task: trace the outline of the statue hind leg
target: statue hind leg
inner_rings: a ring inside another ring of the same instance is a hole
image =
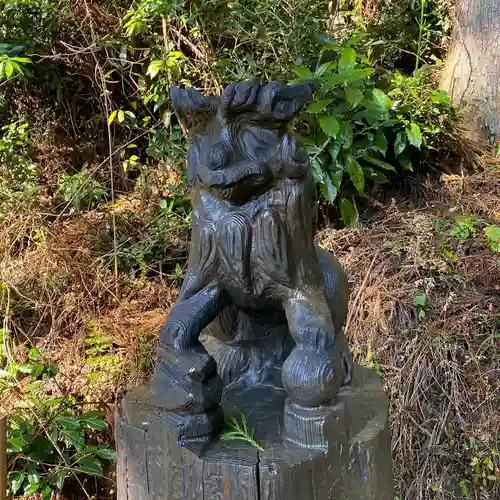
[[[342,344],[342,348],[344,367],[344,385],[349,385],[352,379],[352,359],[347,354],[349,350],[347,339],[343,330],[346,322],[348,311],[349,287],[347,276],[340,263],[333,254],[317,247],[316,251],[318,257],[319,265],[323,275],[324,287],[324,292],[332,317],[337,336],[336,341]]]

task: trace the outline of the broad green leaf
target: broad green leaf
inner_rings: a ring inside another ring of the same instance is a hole
[[[87,474],[91,475],[95,475],[102,476],[103,472],[102,465],[99,459],[92,457],[85,457],[79,460],[79,469],[80,469]]]
[[[342,145],[340,139],[334,139],[330,144],[328,147],[328,151],[332,159],[335,160],[337,157]]]
[[[72,430],[62,429],[61,433],[64,440],[68,446],[74,446],[77,450],[81,450],[83,447],[85,442],[83,430]]]
[[[79,429],[80,425],[79,421],[75,418],[71,416],[64,415],[60,415],[55,418],[55,422],[60,425],[63,429]]]
[[[11,57],[10,60],[13,61],[23,64],[31,64],[32,62],[29,58],[23,57]]]
[[[341,125],[341,132],[339,137],[341,140],[345,149],[349,149],[351,147],[353,140],[353,130],[351,124],[348,122],[343,122]]]
[[[301,67],[297,67],[293,68],[293,72],[302,80],[310,80],[314,79],[314,76],[310,69],[305,66],[299,66]]]
[[[88,446],[82,451],[85,453],[94,454],[100,457],[101,458],[108,460],[114,460],[116,457],[116,451],[112,449],[105,446]]]
[[[425,308],[427,305],[427,295],[424,293],[418,293],[413,296],[413,305],[418,308]]]
[[[33,494],[38,492],[42,487],[44,483],[28,483],[23,492],[25,496],[29,496]]]
[[[356,33],[345,42],[345,46],[348,47],[350,47],[355,44],[362,40],[366,35],[363,33]]]
[[[12,62],[10,60],[6,60],[5,63],[4,71],[7,78],[10,78],[12,75],[14,71],[14,66]]]
[[[156,99],[154,107],[153,109],[155,113],[165,102],[167,98],[166,94],[163,93],[159,95],[157,101]]]
[[[30,374],[33,372],[34,366],[33,364],[19,364],[18,363],[17,368],[21,373]]]
[[[14,69],[14,73],[23,75],[24,73],[23,69],[20,64],[16,62],[11,59],[11,63]]]
[[[179,60],[184,59],[184,57],[185,57],[183,53],[179,51],[172,51],[168,53],[167,57],[170,59]]]
[[[180,67],[178,61],[174,59],[168,58],[167,59],[165,62],[166,67],[176,72],[178,72]]]
[[[8,478],[10,483],[10,487],[13,494],[15,495],[20,489],[26,477],[26,472],[24,471],[17,471],[9,474]]]
[[[399,163],[404,169],[412,171],[413,170],[413,166],[410,157],[407,152],[404,152],[404,153],[398,156],[397,158]]]
[[[344,89],[345,93],[345,97],[350,106],[355,106],[359,104],[363,101],[364,97],[364,92],[360,89],[348,86]]]
[[[150,76],[152,80],[153,79],[154,79],[162,68],[163,66],[163,61],[161,60],[153,60],[149,65],[146,74]]]
[[[324,181],[324,174],[321,163],[318,159],[317,157],[312,159],[311,160],[311,166],[314,178],[316,183],[321,185]]]
[[[397,134],[394,145],[394,148],[396,156],[399,156],[406,148],[406,144],[407,144],[406,140],[406,136],[404,132],[401,131],[397,133]]]
[[[444,104],[448,105],[451,104],[451,99],[449,95],[446,91],[439,89],[431,92],[431,101],[435,103]]]
[[[376,148],[381,154],[385,156],[388,148],[388,142],[382,130],[377,130],[376,134],[375,135],[375,142]]]
[[[322,87],[328,90],[333,88],[338,85],[356,81],[361,80],[371,75],[375,70],[371,68],[363,68],[361,69],[352,69],[346,72],[336,74],[326,79]]]
[[[10,453],[22,452],[23,451],[23,447],[27,445],[28,444],[23,438],[19,437],[12,437],[8,439],[7,444],[7,451]]]
[[[59,428],[56,426],[58,425],[52,425],[48,433],[48,437],[50,441],[54,444],[58,441],[57,440],[59,433]]]
[[[355,227],[358,223],[359,215],[355,203],[345,198],[341,198],[339,201],[339,205],[342,219],[347,227]]]
[[[345,74],[334,74],[334,75],[326,79],[326,80],[323,85],[323,89],[329,90],[340,84],[342,84],[347,81],[347,75]]]
[[[66,479],[69,475],[69,472],[65,470],[61,470],[61,471],[56,472],[53,481],[58,490],[61,491],[63,488]]]
[[[348,71],[345,76],[347,81],[353,82],[364,79],[371,75],[375,73],[375,69],[373,68],[356,68]]]
[[[42,363],[35,363],[33,364],[21,364],[17,365],[18,370],[23,373],[33,375],[31,376],[36,377],[40,376],[46,366]]]
[[[30,484],[39,483],[40,481],[40,475],[34,463],[29,463],[27,467],[27,477],[28,481]]]
[[[107,431],[108,429],[108,425],[106,421],[101,418],[95,417],[90,417],[86,418],[81,418],[80,421],[83,426],[87,428],[103,431]]]
[[[381,125],[383,127],[393,127],[394,125],[398,125],[400,124],[400,120],[398,119],[391,119],[387,118]]]
[[[483,230],[489,241],[490,247],[492,251],[496,252],[500,252],[500,226],[486,226]]]
[[[370,102],[365,99],[363,103],[366,109],[360,111],[355,114],[352,118],[353,121],[358,121],[363,120],[372,126],[386,119],[388,115],[388,111],[377,106]]]
[[[30,393],[37,392],[41,390],[45,383],[45,381],[43,380],[37,380],[33,382],[24,386],[25,391]]]
[[[395,169],[392,165],[388,163],[368,155],[364,155],[362,160],[364,160],[383,169],[388,170],[395,171]]]
[[[332,101],[332,99],[320,99],[316,101],[312,103],[311,103],[307,109],[308,112],[312,114],[316,114],[322,112]]]
[[[390,182],[388,178],[383,173],[378,170],[371,167],[364,167],[363,170],[366,177],[370,179],[379,184],[383,184],[388,183]]]
[[[330,174],[333,185],[339,190],[341,186],[343,177],[343,168],[338,168],[334,170],[330,173]]]
[[[356,58],[356,51],[351,47],[347,47],[343,49],[340,57],[338,65],[339,72],[346,72],[355,66]]]
[[[382,91],[379,89],[375,88],[372,92],[373,98],[373,102],[379,107],[386,110],[390,110],[392,104],[392,100]]]
[[[406,127],[406,133],[408,140],[411,144],[419,149],[421,149],[420,148],[422,144],[422,136],[420,128],[418,124],[412,122],[409,126]]]
[[[118,122],[121,123],[125,120],[125,114],[123,110],[119,110],[117,116]]]
[[[182,275],[182,268],[179,263],[176,263],[175,270],[175,274],[177,278],[180,278]]]
[[[111,124],[112,124],[116,117],[118,112],[118,110],[115,110],[109,115],[108,119],[108,123]]]
[[[332,68],[332,62],[327,62],[322,64],[315,70],[314,74],[314,78],[319,78],[323,76],[326,72]]]
[[[335,199],[337,195],[337,189],[328,175],[324,175],[324,181],[320,186],[321,191],[326,200],[330,203],[332,203]]]
[[[30,349],[28,353],[28,357],[30,360],[31,361],[39,361],[43,359],[41,352],[35,347],[34,347]]]
[[[52,489],[48,484],[44,483],[44,485],[42,489],[41,490],[42,500],[52,500]]]
[[[338,120],[333,116],[319,116],[319,123],[322,130],[330,137],[335,138],[339,132],[340,126]]]
[[[358,162],[352,155],[348,154],[345,160],[345,167],[348,174],[353,184],[359,193],[363,193],[364,191],[365,182],[363,170]]]

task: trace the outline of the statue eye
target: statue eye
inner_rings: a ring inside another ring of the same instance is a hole
[[[214,170],[219,169],[223,167],[225,162],[225,155],[219,148],[213,147],[209,153],[207,161],[207,165],[209,169]]]

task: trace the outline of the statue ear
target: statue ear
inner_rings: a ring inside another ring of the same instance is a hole
[[[222,96],[222,107],[225,116],[228,116],[232,113],[236,114],[255,110],[258,93],[261,87],[260,82],[256,79],[248,81],[229,85],[224,89]]]
[[[202,131],[208,122],[214,117],[217,112],[217,98],[203,96],[200,92],[193,87],[182,89],[176,86],[171,86],[170,90],[173,108],[182,127],[186,129],[193,136]]]
[[[271,113],[274,118],[281,121],[286,121],[290,120],[302,110],[312,99],[312,97],[319,84],[317,81],[311,80],[290,85],[274,87],[270,101],[271,107]]]

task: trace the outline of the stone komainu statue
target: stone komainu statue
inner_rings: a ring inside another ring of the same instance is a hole
[[[347,313],[347,279],[337,260],[314,245],[316,190],[307,155],[287,129],[290,121],[311,99],[317,84],[313,81],[286,86],[278,82],[267,83],[247,82],[228,86],[220,97],[206,97],[193,88],[172,88],[173,105],[180,122],[186,127],[193,142],[188,152],[188,175],[192,190],[192,239],[188,269],[179,297],[161,331],[157,365],[151,388],[157,403],[171,413],[182,442],[210,440],[222,424],[221,397],[229,391],[246,391],[250,387],[273,387],[288,394],[288,403],[308,407],[315,407],[332,400],[342,386],[350,383],[352,365],[347,342],[342,332]]]

